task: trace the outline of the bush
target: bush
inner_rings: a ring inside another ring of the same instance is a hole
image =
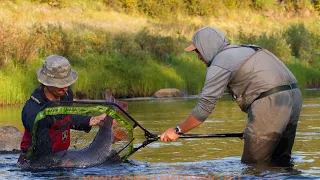
[[[193,0],[188,0],[187,2],[186,0],[186,5],[187,13],[192,16],[194,15],[201,16],[209,16],[212,12],[213,8],[212,8],[215,4],[215,3],[211,1]]]
[[[41,50],[41,55],[42,57],[47,56],[52,54],[56,54],[64,56],[67,55],[68,49],[70,43],[67,40],[67,34],[60,24],[56,26],[57,25],[52,24],[48,24],[46,28],[41,26],[38,28],[43,32],[41,32],[43,35],[43,46]]]
[[[316,11],[320,11],[320,0],[312,0],[313,5]]]
[[[123,2],[119,0],[103,0],[103,1],[105,4],[107,6],[115,10],[115,11],[119,11],[121,12],[123,8]]]
[[[38,31],[37,26],[29,29],[19,28],[15,25],[2,22],[0,22],[0,29],[3,31],[0,34],[0,67],[5,65],[10,62],[22,64],[26,64],[28,62],[32,61],[37,55],[38,50],[41,45],[41,32]]]
[[[315,53],[313,44],[317,44],[314,39],[314,35],[309,32],[303,24],[298,24],[290,26],[285,32],[286,38],[287,43],[290,44],[291,49],[292,51],[292,55],[295,56],[300,59],[301,63],[305,64],[306,65],[310,65],[317,59],[313,59],[315,58]]]
[[[240,28],[238,37],[235,43],[240,44],[254,44],[262,47],[263,48],[267,49],[278,57],[278,58],[287,63],[291,61],[292,57],[291,56],[291,51],[289,43],[288,45],[285,38],[283,34],[279,32],[275,32],[270,35],[268,35],[265,33],[261,35],[248,34],[248,35],[243,32],[242,28]]]
[[[41,3],[46,3],[50,6],[53,7],[62,8],[66,7],[66,0],[32,0],[30,1]]]
[[[265,34],[261,35],[257,40],[256,44],[257,44],[262,47],[267,49],[275,55],[284,62],[288,64],[291,60],[291,52],[290,45],[288,45],[285,39],[281,33],[274,33],[269,36],[268,36]]]
[[[253,0],[252,2],[254,3],[252,4],[254,8],[259,9],[265,10],[270,9],[276,7],[277,3],[278,4],[277,0]]]
[[[113,41],[112,45],[113,43],[112,49],[113,47],[113,51],[115,51],[121,54],[125,57],[129,57],[135,54],[135,53],[139,48],[138,44],[135,42],[134,35],[129,33],[123,32],[117,33],[119,34],[114,35]]]
[[[68,48],[66,49],[68,53],[68,55],[76,55],[81,56],[85,55],[89,53],[97,53],[101,54],[107,52],[111,49],[110,48],[111,34],[101,29],[97,29],[91,30],[87,28],[83,27],[79,27],[68,31],[66,34],[66,40],[68,44]]]
[[[181,10],[184,9],[184,5],[182,0],[165,0],[167,1],[159,0],[141,0],[143,1],[138,1],[138,11],[141,13],[153,18],[162,19],[166,20],[167,19],[175,19],[175,15],[183,11]]]
[[[176,47],[180,46],[178,41],[174,41],[173,38],[169,37],[163,37],[159,35],[151,35],[147,28],[144,28],[137,33],[135,37],[135,41],[139,46],[140,50],[151,53],[157,59],[163,61],[169,58],[171,54],[171,53],[175,52],[176,48]]]

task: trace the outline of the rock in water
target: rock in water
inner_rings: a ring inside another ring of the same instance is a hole
[[[23,135],[16,127],[10,126],[0,126],[0,152],[7,152],[16,151],[20,151],[20,145]]]

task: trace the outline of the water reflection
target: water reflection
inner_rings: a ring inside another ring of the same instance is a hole
[[[0,126],[4,126],[8,125],[17,127],[20,131],[23,131],[23,126],[21,121],[21,117],[22,105],[17,105],[13,106],[0,106]]]

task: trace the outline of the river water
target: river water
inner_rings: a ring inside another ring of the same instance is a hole
[[[101,165],[97,167],[36,172],[22,171],[15,164],[19,154],[0,154],[0,178],[7,179],[126,179],[243,179],[316,179],[320,179],[320,90],[304,91],[303,100],[303,106],[295,143],[292,151],[294,168],[282,168],[276,167],[254,166],[243,164],[240,161],[243,145],[243,141],[238,138],[230,138],[182,139],[175,142],[166,143],[158,141],[150,144],[132,155],[128,163]],[[195,97],[187,98],[161,99],[125,99],[129,104],[129,108],[128,113],[144,127],[154,133],[160,133],[177,124],[188,116],[197,101]],[[246,114],[242,113],[229,96],[224,96],[218,102],[213,114],[200,126],[189,133],[221,133],[240,132],[244,129],[246,121]],[[18,106],[0,107],[0,126],[7,125],[14,126],[23,131],[20,116],[22,105],[16,105]],[[140,132],[135,132],[135,145],[140,144],[144,139]]]

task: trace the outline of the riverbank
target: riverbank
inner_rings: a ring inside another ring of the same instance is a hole
[[[38,84],[35,70],[40,67],[47,56],[53,54],[63,55],[69,59],[74,69],[79,72],[79,80],[72,86],[77,99],[103,99],[107,88],[118,98],[149,97],[158,90],[164,88],[177,88],[185,91],[189,94],[200,94],[204,80],[206,67],[198,61],[195,54],[183,52],[183,48],[191,43],[191,36],[198,28],[208,25],[217,27],[226,33],[231,43],[241,43],[256,44],[268,49],[281,59],[296,76],[301,88],[318,88],[320,84],[320,31],[320,19],[316,10],[306,5],[296,9],[290,9],[289,4],[286,5],[287,11],[277,10],[277,6],[260,10],[251,5],[228,5],[230,13],[220,10],[213,15],[189,14],[181,16],[184,12],[177,13],[176,17],[171,19],[163,13],[164,17],[152,16],[141,13],[131,13],[117,9],[121,7],[113,7],[100,1],[91,2],[87,1],[58,1],[66,3],[59,6],[48,3],[21,1],[0,1],[0,27],[2,31],[0,38],[0,87],[0,104],[17,104],[22,103],[27,99]],[[260,4],[261,8],[265,7]]]

